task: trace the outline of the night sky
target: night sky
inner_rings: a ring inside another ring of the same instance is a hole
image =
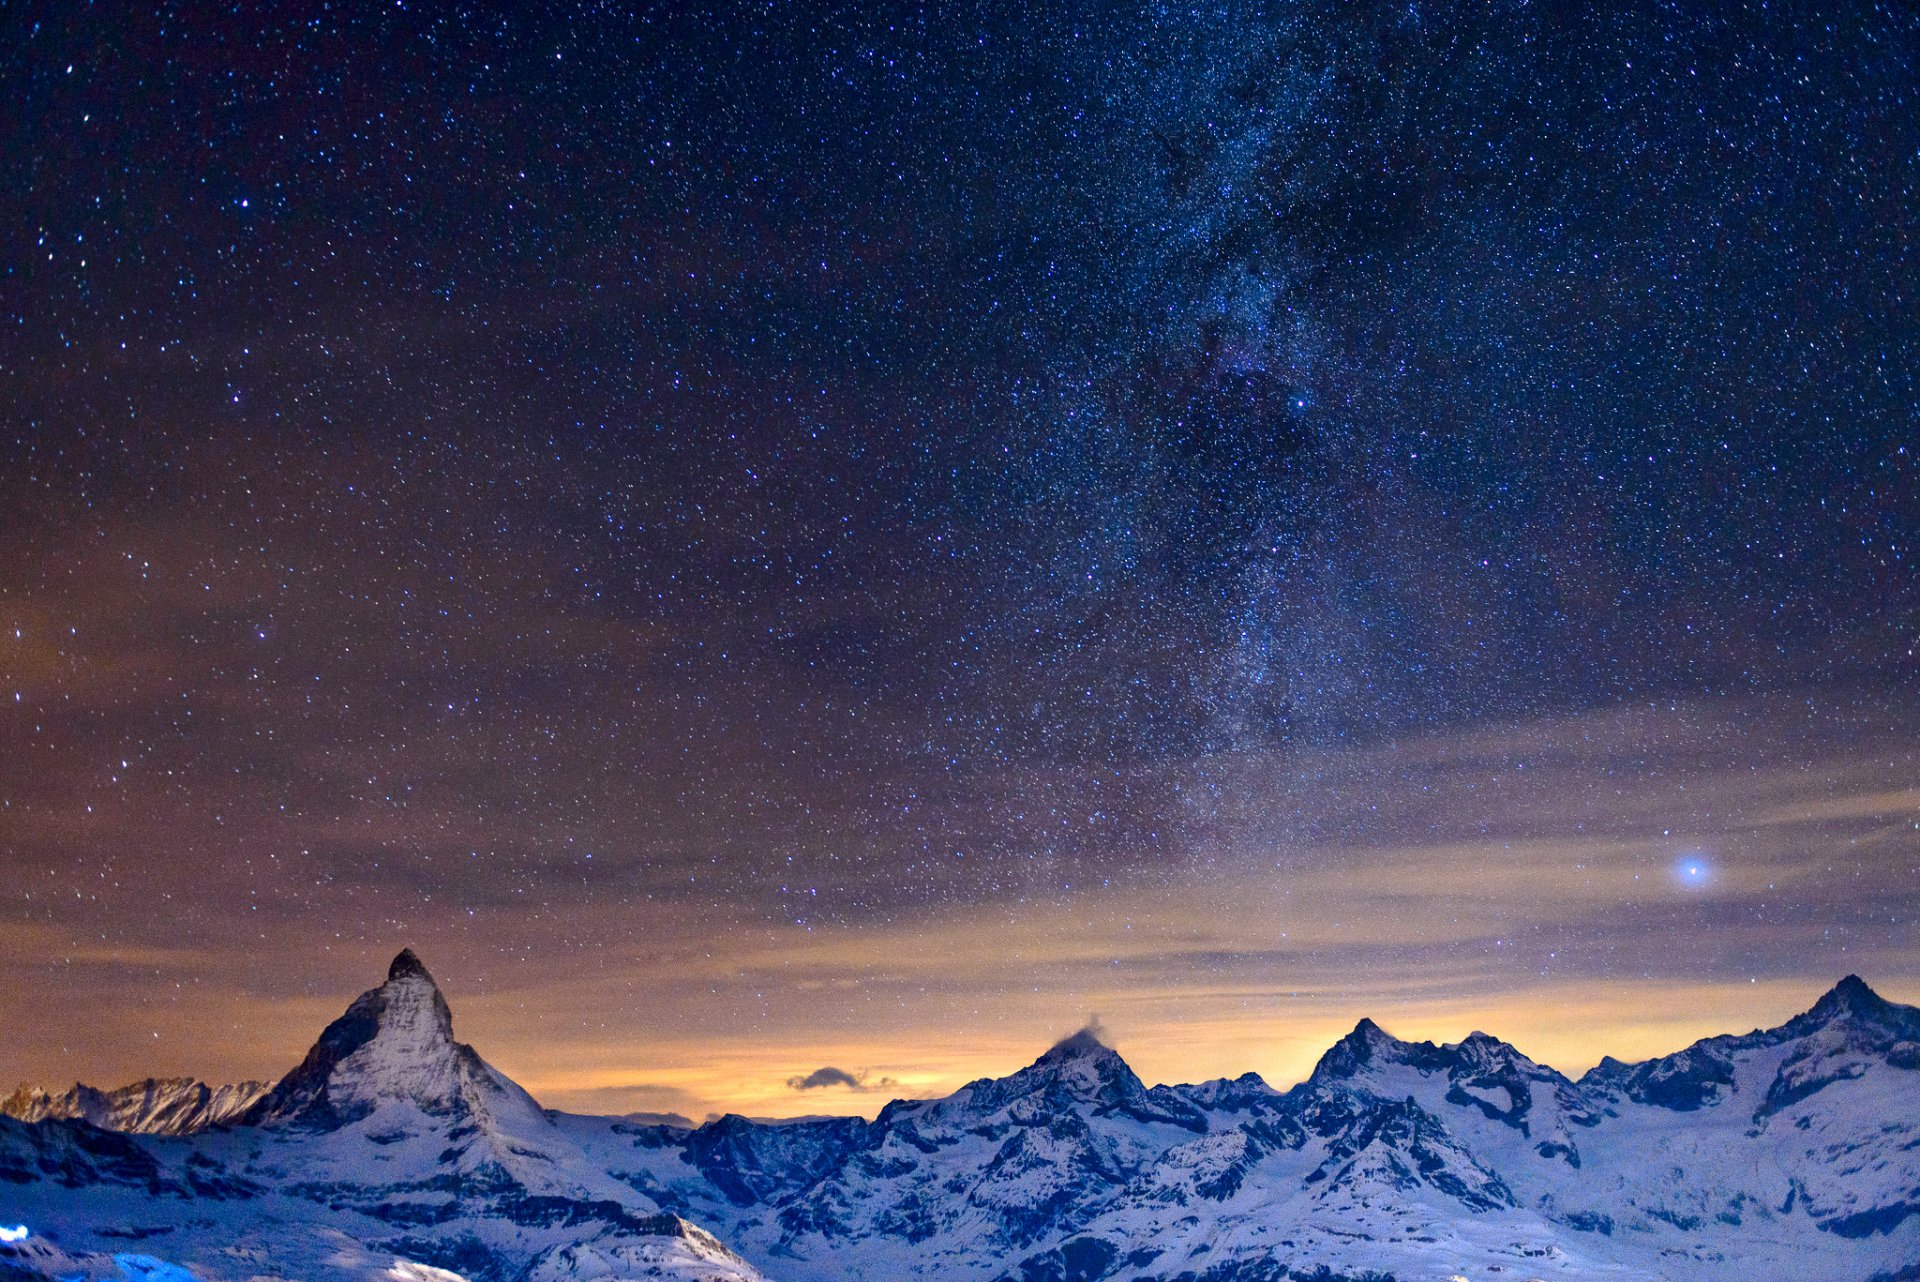
[[[0,1078],[110,1085],[153,1072],[272,1077],[407,944],[447,987],[461,1035],[550,1104],[600,1111],[857,1112],[1014,1068],[1092,1018],[1150,1081],[1256,1071],[1285,1084],[1362,1013],[1406,1037],[1492,1031],[1566,1070],[1777,1020],[1852,970],[1894,998],[1920,998],[1920,16],[1910,5],[1303,3],[1206,7],[1095,5],[451,8],[434,4],[7,8],[0,32]]]

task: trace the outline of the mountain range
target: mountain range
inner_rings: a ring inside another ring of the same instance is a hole
[[[876,1117],[763,1122],[728,1115],[700,1126],[548,1110],[454,1036],[451,1008],[418,957],[405,950],[277,1083],[214,1087],[189,1080],[145,1081],[116,1091],[19,1089],[0,1106],[0,1281],[223,1282],[259,1278],[412,1282],[602,1282],[654,1277],[713,1282],[951,1279],[959,1282],[1520,1282],[1527,1278],[1920,1281],[1920,1010],[1887,1002],[1852,975],[1781,1027],[1703,1040],[1675,1054],[1632,1065],[1609,1059],[1575,1081],[1481,1032],[1455,1044],[1400,1041],[1366,1019],[1327,1051],[1306,1081],[1280,1092],[1255,1076],[1150,1088],[1091,1030],[1069,1037],[1011,1076],[978,1080],[941,1099],[890,1102]]]

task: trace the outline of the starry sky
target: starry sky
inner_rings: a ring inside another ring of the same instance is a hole
[[[1256,1071],[1285,1084],[1363,1013],[1405,1036],[1492,1031],[1568,1071],[1782,1018],[1852,970],[1893,998],[1920,999],[1920,385],[1920,18],[1910,6],[1301,2],[1257,5],[528,5],[26,6],[0,14],[0,959],[0,1079],[113,1084],[151,1073],[273,1077],[409,943],[448,989],[462,1036],[549,1103],[596,1111],[856,1112],[1013,1068],[1092,1019],[1150,1081]]]

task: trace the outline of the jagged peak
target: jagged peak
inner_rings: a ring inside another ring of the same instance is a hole
[[[941,1116],[956,1106],[971,1116],[1008,1107],[1049,1109],[1067,1106],[1069,1100],[1091,1105],[1096,1113],[1119,1113],[1142,1121],[1164,1122],[1197,1132],[1206,1130],[1205,1116],[1175,1089],[1157,1087],[1149,1091],[1121,1055],[1106,1043],[1097,1025],[1089,1025],[1058,1041],[1030,1065],[1005,1078],[979,1078],[948,1099],[901,1109],[899,1114]]]
[[[298,1118],[328,1124],[368,1110],[378,1097],[413,1097],[432,1107],[447,1107],[458,1091],[458,1057],[472,1053],[454,1041],[451,1011],[447,1001],[416,954],[409,947],[393,958],[384,983],[363,993],[324,1030],[303,1061],[248,1113],[250,1122]],[[349,1063],[358,1066],[349,1082],[335,1080]]]
[[[430,984],[434,982],[431,975],[412,948],[406,946],[393,959],[388,969],[387,978],[389,982],[405,978],[416,978],[423,979]]]
[[[1145,1090],[1124,1059],[1104,1041],[1097,1026],[1089,1025],[1058,1041],[1026,1068],[1003,1081],[1022,1084],[1029,1089],[1037,1088],[1041,1083],[1070,1083],[1073,1094],[1119,1089],[1129,1094]]]
[[[1036,1063],[1052,1063],[1070,1059],[1111,1056],[1118,1059],[1118,1054],[1102,1039],[1100,1030],[1094,1025],[1089,1025],[1059,1040],[1042,1055]]]
[[[1349,1039],[1359,1039],[1370,1045],[1395,1045],[1400,1044],[1399,1040],[1388,1033],[1369,1017],[1362,1017],[1348,1035]]]
[[[1902,1063],[1900,1046],[1920,1039],[1920,1010],[1884,999],[1858,976],[1850,973],[1822,995],[1811,1008],[1778,1026],[1744,1033],[1708,1036],[1670,1054],[1635,1063],[1625,1063],[1608,1056],[1580,1079],[1581,1084],[1626,1092],[1634,1100],[1679,1110],[1698,1108],[1720,1099],[1731,1087],[1736,1056],[1752,1049],[1777,1046],[1800,1039],[1836,1033],[1862,1054],[1892,1056]]]
[[[34,1084],[24,1084],[0,1101],[0,1114],[29,1122],[53,1118],[81,1118],[105,1130],[134,1133],[185,1134],[232,1121],[266,1093],[270,1085],[251,1081],[222,1085],[210,1084],[190,1076],[144,1078],[106,1091],[82,1082],[58,1093]]]
[[[1873,1041],[1920,1041],[1920,1009],[1886,1000],[1857,975],[1849,974],[1827,991],[1809,1010],[1778,1029],[1758,1035],[1769,1038],[1803,1035],[1822,1028],[1837,1027],[1856,1030]]]
[[[1103,1041],[1096,1026],[1088,1026],[1060,1040],[1030,1064],[1007,1077],[977,1079],[946,1100],[908,1105],[901,1113],[928,1113],[939,1115],[955,1106],[969,1113],[989,1112],[1025,1101],[1074,1099],[1101,1107],[1153,1111],[1146,1088],[1123,1058]]]
[[[1331,1079],[1349,1077],[1365,1066],[1383,1058],[1391,1059],[1399,1049],[1406,1045],[1388,1033],[1370,1018],[1362,1017],[1352,1030],[1337,1041],[1323,1053],[1308,1080],[1323,1082]]]
[[[1808,1013],[1813,1015],[1831,1017],[1843,1014],[1874,1016],[1887,1012],[1892,1006],[1856,974],[1848,974],[1823,995]]]
[[[1531,1059],[1510,1043],[1498,1037],[1475,1029],[1454,1048],[1461,1058],[1482,1063],[1501,1062],[1532,1063]]]
[[[1242,1111],[1272,1103],[1283,1097],[1258,1072],[1249,1071],[1234,1078],[1218,1078],[1194,1084],[1154,1088],[1155,1094],[1170,1094],[1206,1110]]]
[[[1498,1037],[1476,1030],[1457,1043],[1439,1044],[1429,1041],[1407,1042],[1392,1036],[1370,1019],[1363,1018],[1322,1056],[1308,1081],[1322,1083],[1353,1078],[1372,1065],[1405,1065],[1423,1073],[1471,1071],[1536,1071],[1539,1067],[1521,1051]]]

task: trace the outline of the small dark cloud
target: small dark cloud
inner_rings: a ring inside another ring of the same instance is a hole
[[[868,1072],[853,1073],[831,1066],[823,1066],[804,1076],[796,1076],[788,1079],[787,1084],[792,1090],[799,1091],[839,1087],[858,1093],[891,1089],[897,1084],[893,1078],[885,1077],[870,1080]]]
[[[817,1069],[805,1076],[788,1078],[788,1086],[795,1090],[806,1090],[842,1086],[855,1090],[861,1089],[861,1079],[844,1070],[829,1066]]]

